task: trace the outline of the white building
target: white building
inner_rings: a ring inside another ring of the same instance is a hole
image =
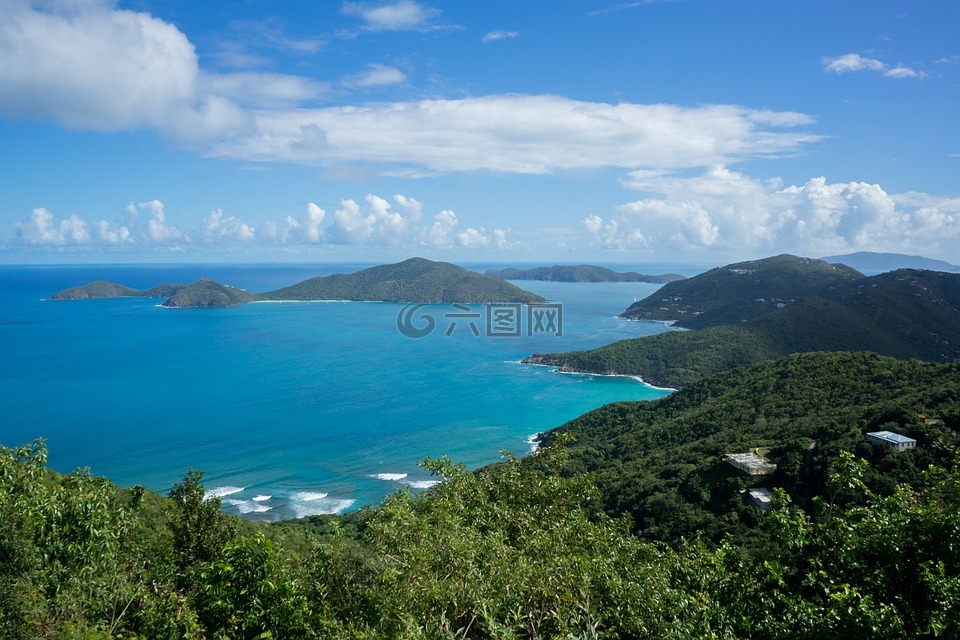
[[[769,463],[762,457],[755,453],[752,452],[748,453],[732,453],[723,455],[726,461],[738,469],[752,476],[771,474],[776,471],[777,465]]]
[[[902,451],[916,446],[916,440],[893,432],[884,430],[885,431],[869,432],[866,434],[869,441],[874,444],[892,448],[898,451]]]
[[[776,500],[776,495],[773,490],[764,488],[753,488],[748,491],[747,494],[751,503],[763,511],[768,511],[772,508],[773,504]]]

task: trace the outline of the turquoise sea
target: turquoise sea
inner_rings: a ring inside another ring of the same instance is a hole
[[[164,494],[192,468],[204,471],[207,492],[222,496],[226,511],[267,520],[343,511],[375,502],[401,485],[426,488],[433,480],[416,465],[424,457],[446,455],[472,468],[499,460],[501,449],[524,455],[529,449],[528,437],[611,401],[653,399],[669,393],[627,378],[558,374],[545,367],[522,365],[517,361],[534,352],[582,349],[668,330],[663,324],[631,322],[614,317],[632,302],[656,291],[658,284],[516,282],[562,306],[562,336],[545,330],[527,337],[487,336],[486,308],[475,304],[467,310],[441,305],[419,308],[413,318],[434,317],[437,329],[421,339],[406,338],[396,326],[404,304],[338,302],[258,303],[227,309],[165,309],[149,298],[54,302],[45,298],[61,289],[102,278],[141,288],[165,282],[191,282],[203,276],[257,292],[292,284],[312,276],[356,270],[370,265],[0,266],[0,443],[9,447],[46,437],[51,467],[64,473],[82,466],[123,486],[141,485]],[[692,275],[703,269],[644,265],[616,266],[646,272],[672,271]],[[527,334],[524,309],[520,329]],[[490,265],[467,265],[481,271]]]

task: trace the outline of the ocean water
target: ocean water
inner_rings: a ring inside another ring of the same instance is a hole
[[[657,284],[517,282],[562,306],[562,336],[545,330],[521,337],[487,336],[486,308],[477,304],[465,310],[441,304],[418,309],[413,319],[434,318],[436,330],[418,340],[404,336],[396,326],[401,304],[332,302],[258,303],[227,309],[166,309],[149,299],[54,301],[45,299],[58,290],[103,278],[139,288],[206,277],[254,291],[264,291],[328,273],[352,271],[368,265],[138,266],[0,266],[0,443],[9,447],[46,437],[51,467],[64,473],[83,466],[123,486],[138,484],[164,494],[192,468],[202,470],[208,493],[221,496],[226,511],[265,520],[339,512],[375,502],[399,487],[427,488],[435,481],[416,464],[425,457],[446,455],[472,468],[499,460],[501,449],[524,455],[529,449],[528,438],[611,401],[654,399],[669,393],[631,378],[558,374],[545,367],[521,365],[518,360],[534,352],[582,349],[667,330],[663,324],[631,322],[614,317],[632,302],[656,291]],[[520,327],[527,334],[526,310],[521,308]]]

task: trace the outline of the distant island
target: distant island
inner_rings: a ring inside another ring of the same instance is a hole
[[[618,272],[602,267],[591,265],[568,266],[564,265],[555,265],[550,267],[540,267],[529,269],[510,268],[497,270],[493,269],[486,271],[484,275],[505,280],[530,280],[568,282],[636,282],[662,284],[685,279],[686,275],[674,274],[647,275],[634,272]]]
[[[531,355],[525,363],[554,366],[564,371],[609,374],[636,375],[655,385],[676,388],[738,366],[810,351],[870,351],[902,359],[918,358],[936,362],[960,361],[960,274],[920,270],[900,270],[867,277],[846,266],[786,255],[756,261],[733,264],[664,287],[626,310],[622,316],[645,320],[670,321],[694,331],[671,332],[619,342],[588,351]]]
[[[114,283],[99,281],[57,292],[50,297],[55,300],[71,300],[128,297],[168,298],[161,305],[174,308],[193,307],[221,308],[259,301],[300,301],[323,300],[372,301],[432,304],[457,303],[471,304],[495,302],[536,304],[547,302],[544,298],[496,278],[483,275],[449,263],[432,261],[421,258],[412,258],[401,263],[377,266],[354,273],[312,278],[292,286],[257,294],[206,279],[184,285],[170,284],[139,290]]]
[[[918,256],[892,253],[858,252],[849,254],[824,257],[822,260],[832,263],[841,263],[859,270],[874,271],[887,271],[905,268],[953,272],[960,272],[960,266],[951,264],[945,261]]]

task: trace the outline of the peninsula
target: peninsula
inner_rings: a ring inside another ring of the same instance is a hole
[[[143,290],[134,289],[120,284],[100,281],[58,292],[50,296],[55,300],[71,300],[128,297],[144,297],[167,298],[161,305],[174,308],[193,307],[228,307],[258,301],[300,301],[323,300],[374,301],[430,304],[455,303],[473,304],[499,302],[536,304],[547,302],[544,298],[499,279],[483,275],[449,263],[432,261],[421,258],[412,258],[400,263],[373,267],[354,273],[312,278],[288,287],[257,294],[206,279],[187,285],[167,284]]]
[[[554,366],[563,371],[610,374],[636,375],[655,385],[676,388],[741,365],[775,359],[795,353],[818,351],[870,351],[901,359],[917,358],[934,362],[960,361],[960,274],[915,270],[899,270],[866,278],[848,267],[792,256],[779,256],[769,259],[730,265],[666,286],[623,312],[625,317],[673,322],[692,329],[621,341],[589,351],[531,355],[525,363]]]

